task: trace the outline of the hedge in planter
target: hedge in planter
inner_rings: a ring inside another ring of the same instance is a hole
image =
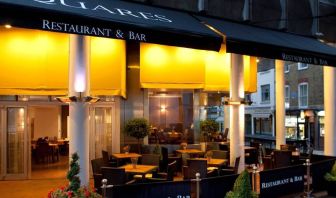
[[[236,180],[234,184],[233,191],[229,191],[226,195],[225,198],[257,198],[259,197],[257,193],[253,192],[251,186],[250,181],[249,174],[247,170],[244,170],[238,177]]]
[[[324,177],[328,182],[327,191],[328,189],[328,195],[335,196],[336,196],[336,160],[332,168],[330,173],[326,173]]]

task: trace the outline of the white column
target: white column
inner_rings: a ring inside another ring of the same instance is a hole
[[[239,171],[240,173],[245,167],[245,161],[244,156],[245,158],[244,143],[244,124],[245,120],[244,109],[244,105],[231,105],[230,108],[230,163],[233,167],[236,157],[240,156],[240,160]],[[236,54],[231,54],[231,63],[230,96],[230,101],[240,101],[244,96],[244,71],[243,56]]]
[[[81,181],[81,185],[89,186],[89,113],[88,104],[84,102],[79,101],[77,102],[71,102],[69,106],[69,153],[70,157],[75,152],[77,152],[79,156],[79,160],[80,170],[79,176]],[[90,52],[90,37],[78,35],[70,35],[70,44],[69,67],[69,96],[80,96],[84,97],[89,95],[89,74]]]
[[[324,127],[325,132],[324,141],[324,154],[327,155],[332,156],[336,156],[336,101],[336,86],[335,88],[336,82],[336,68],[334,67],[324,66],[323,71],[324,69],[324,112],[325,110]]]
[[[285,89],[284,72],[285,62],[281,60],[276,60],[275,63],[275,76],[276,74],[275,83],[276,88],[275,86],[276,113],[276,117],[275,122],[276,120],[276,149],[280,149],[280,145],[285,144],[286,144],[285,122]]]

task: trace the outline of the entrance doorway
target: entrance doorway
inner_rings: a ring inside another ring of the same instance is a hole
[[[69,140],[67,135],[67,131],[62,131],[64,125],[67,125],[67,120],[64,116],[68,110],[68,106],[63,107],[63,106],[55,104],[51,104],[49,105],[30,105],[28,108],[28,117],[29,131],[31,143],[31,179],[36,179],[65,178],[69,163],[68,151],[69,147]]]

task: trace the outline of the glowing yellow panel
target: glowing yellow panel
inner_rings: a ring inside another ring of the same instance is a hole
[[[204,87],[205,75],[205,51],[186,48],[177,47],[152,44],[140,43],[140,82],[142,88],[162,88],[185,89],[198,89]]]
[[[91,95],[120,95],[126,98],[126,49],[124,40],[110,39],[106,38],[92,37],[91,40],[91,68],[90,74]]]
[[[69,49],[68,47],[69,39],[68,35],[64,34],[47,32],[35,30],[21,29],[15,28],[7,29],[0,26],[0,55],[1,59],[0,64],[0,95],[66,95],[68,90],[68,55]]]
[[[230,76],[231,58],[231,54],[226,52],[225,45],[222,45],[221,50],[217,52],[208,51],[206,57],[206,66],[204,91],[213,91],[230,92]],[[256,84],[257,70],[256,57],[245,56],[243,57],[244,63],[244,90],[247,92],[256,92]]]
[[[205,84],[204,89],[206,91],[229,91],[230,87],[230,74],[231,56],[228,52],[227,54],[226,51],[225,45],[222,45],[221,50],[218,52],[209,51],[207,52],[206,63]]]

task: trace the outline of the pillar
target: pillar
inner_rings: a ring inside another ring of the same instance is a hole
[[[275,76],[276,74],[275,81],[275,87],[276,113],[275,111],[276,117],[275,119],[276,123],[276,149],[280,149],[280,145],[285,144],[286,144],[285,115],[285,90],[284,71],[285,65],[284,61],[280,60],[276,60],[275,63]]]
[[[89,186],[89,117],[88,104],[85,102],[80,100],[81,97],[89,96],[89,74],[90,52],[90,39],[88,36],[76,35],[70,35],[70,44],[69,67],[69,96],[77,96],[77,102],[71,102],[69,106],[69,152],[70,158],[73,153],[77,152],[79,156],[79,160],[80,170],[79,177],[81,181],[81,185]]]
[[[244,105],[231,105],[230,108],[230,163],[232,167],[235,162],[236,157],[240,157],[239,172],[245,169],[245,161],[244,156],[245,158],[244,143],[244,123],[245,125]],[[230,101],[241,101],[244,97],[244,71],[243,56],[236,54],[231,54],[231,62],[230,95]]]
[[[336,156],[336,123],[335,119],[336,113],[336,92],[335,88],[336,80],[336,68],[334,67],[324,66],[323,71],[324,69],[324,112],[325,110],[324,127],[325,132],[324,141],[324,154],[327,155],[332,156]]]

